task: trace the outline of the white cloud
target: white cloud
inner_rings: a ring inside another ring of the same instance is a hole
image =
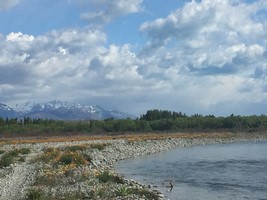
[[[138,65],[135,54],[131,52],[128,45],[123,45],[125,46],[120,47],[113,45],[111,45],[108,50],[104,53],[100,55],[99,55],[93,59],[92,60],[89,67],[89,71],[92,70],[97,73],[106,78],[109,80],[114,80],[118,81],[120,80],[135,81],[139,81],[141,78],[137,71],[138,67]]]
[[[17,5],[22,1],[20,0],[0,0],[0,11],[7,10]]]
[[[3,92],[7,86],[14,86],[13,94],[5,97],[12,99],[19,94],[24,93],[36,98],[41,98],[45,95],[49,95],[49,93],[58,93],[55,90],[59,89],[59,91],[64,88],[64,84],[72,83],[72,80],[79,77],[83,73],[87,72],[87,68],[91,58],[105,49],[103,45],[106,39],[105,33],[95,30],[82,29],[57,31],[53,31],[45,35],[35,37],[18,33],[11,33],[1,40],[0,59],[1,78],[0,85]]]
[[[117,17],[129,14],[134,13],[140,12],[142,10],[142,6],[141,5],[143,0],[133,0],[129,1],[125,0],[116,0],[112,1],[108,0],[91,0],[92,5],[94,5],[96,11],[92,11],[86,12],[81,14],[81,18],[89,22],[104,24],[110,22]]]
[[[145,56],[152,55],[147,52],[154,54],[156,50],[160,56],[164,52],[169,51],[173,55],[178,55],[174,63],[178,66],[191,70],[195,72],[199,70],[203,74],[226,73],[230,73],[237,72],[250,65],[257,65],[261,63],[264,58],[263,54],[266,48],[263,43],[267,29],[267,25],[263,22],[257,21],[255,16],[262,8],[263,1],[259,1],[253,4],[248,4],[237,1],[226,0],[220,1],[203,0],[199,2],[194,1],[186,3],[184,7],[178,9],[170,14],[165,18],[160,18],[150,22],[146,22],[141,25],[140,30],[148,36],[149,42],[142,52]],[[178,60],[182,58],[182,62]]]
[[[34,37],[29,36],[22,33],[13,33],[1,38],[0,44],[3,48],[0,49],[0,91],[1,101],[18,101],[18,99],[25,99],[40,100],[48,98],[55,99],[61,98],[67,100],[75,101],[81,98],[89,100],[97,97],[114,96],[134,95],[143,93],[143,91],[157,90],[162,84],[144,80],[138,71],[139,63],[135,53],[132,52],[130,46],[126,44],[121,46],[111,45],[106,47],[106,36],[102,31],[86,29],[72,29],[53,31],[46,34]],[[32,40],[27,39],[32,38]]]
[[[209,39],[217,39],[216,44],[220,43],[222,44],[249,37],[254,39],[265,34],[266,28],[264,24],[253,20],[253,16],[260,10],[263,9],[257,4],[252,4],[236,3],[235,1],[227,0],[220,1],[214,0],[202,0],[201,2],[191,1],[193,2],[186,3],[184,7],[178,9],[170,14],[165,18],[156,19],[155,21],[143,23],[140,28],[142,32],[146,33],[153,43],[158,43],[162,46],[168,39],[173,38],[179,41],[185,42],[189,42],[196,39],[205,43],[208,44]]]
[[[165,80],[172,85],[172,92],[177,94],[178,99],[183,96],[184,101],[191,102],[192,105],[198,105],[196,109],[202,107],[208,109],[214,108],[218,109],[217,105],[222,105],[225,103],[233,102],[247,105],[262,102],[266,102],[267,98],[266,93],[266,85],[262,80],[265,73],[264,63],[267,63],[266,51],[267,47],[265,42],[267,29],[266,20],[258,19],[258,13],[264,9],[263,5],[267,1],[256,1],[253,3],[245,3],[242,1],[222,0],[204,0],[188,2],[182,7],[171,13],[167,17],[155,19],[154,21],[143,23],[140,27],[140,31],[148,37],[149,41],[141,53],[145,65],[139,69],[148,78],[152,78],[158,80]],[[261,77],[261,80],[257,80],[256,77]]]
[[[34,36],[25,34],[23,34],[20,32],[16,33],[12,32],[6,36],[6,40],[9,41],[24,42],[24,41],[27,42],[32,41],[34,40]]]
[[[260,106],[266,105],[267,99],[267,41],[265,37],[267,30],[267,22],[258,18],[258,13],[266,1],[258,1],[254,3],[244,3],[244,1],[216,0],[191,1],[165,17],[144,23],[139,29],[148,36],[148,44],[139,52],[133,51],[134,45],[127,44],[117,45],[108,43],[108,36],[101,29],[79,28],[73,28],[62,30],[54,30],[43,35],[35,36],[19,33],[11,33],[5,36],[0,35],[0,101],[8,102],[22,100],[34,100],[59,99],[112,106],[131,113],[139,114],[153,108],[181,111],[188,113],[221,114],[230,114],[236,112],[243,114],[249,114],[241,107],[251,108],[255,105],[258,110],[254,112],[260,113]],[[103,23],[107,23],[119,16],[142,11],[141,1],[119,1],[96,0],[89,3],[94,4],[100,11],[87,13],[91,21],[99,20]]]

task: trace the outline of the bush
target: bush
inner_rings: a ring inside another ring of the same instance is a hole
[[[127,196],[132,193],[132,189],[127,187],[128,186],[123,186],[125,185],[122,186],[118,188],[117,188],[115,192],[117,196]]]
[[[4,150],[0,150],[0,154],[2,154],[6,152]]]
[[[39,189],[29,189],[26,194],[25,200],[39,200],[43,199],[43,192]]]
[[[114,176],[107,171],[105,171],[101,173],[96,177],[98,178],[100,182],[105,183],[109,182],[113,182],[114,178]]]
[[[10,151],[6,154],[8,154],[13,157],[17,157],[19,155],[20,151],[17,149]]]
[[[6,167],[13,163],[14,157],[11,155],[7,153],[3,155],[0,161],[0,168]]]
[[[19,151],[16,149],[11,151],[10,151],[4,154],[1,158],[0,162],[0,166],[1,168],[6,167],[13,163],[14,162],[14,158],[18,156],[19,155]]]
[[[64,165],[68,165],[72,163],[73,163],[74,159],[72,154],[68,153],[66,154],[61,155],[61,156],[59,160],[60,163]]]
[[[59,163],[64,164],[62,165],[76,164],[78,166],[86,164],[87,162],[84,157],[83,154],[76,152],[66,152],[62,154],[59,159]]]
[[[31,149],[29,148],[21,148],[19,151],[19,153],[23,154],[27,154],[31,153]]]
[[[51,162],[52,160],[56,158],[60,155],[60,151],[58,149],[50,148],[46,148],[45,150],[44,148],[44,153],[35,159],[35,161],[44,162],[44,163]]]
[[[103,183],[112,182],[120,184],[124,184],[125,181],[120,177],[116,175],[111,174],[109,171],[104,171],[101,173],[96,177],[100,180],[99,181]]]

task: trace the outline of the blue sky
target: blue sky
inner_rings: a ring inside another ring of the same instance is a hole
[[[149,109],[165,109],[184,112],[190,114],[198,113],[203,114],[228,115],[233,113],[242,115],[261,114],[267,114],[267,0],[197,0],[193,1],[171,0],[166,1],[160,0],[38,0],[0,0],[0,103],[14,104],[29,101],[39,101],[60,100],[88,104],[98,104],[105,107],[110,107],[138,115]]]

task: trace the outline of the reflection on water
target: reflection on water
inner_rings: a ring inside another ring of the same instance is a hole
[[[163,192],[169,199],[176,200],[217,200],[221,199],[226,200],[238,200],[242,199],[267,200],[267,142],[259,143],[235,144],[214,145],[200,146],[196,147],[180,148],[164,152],[154,155],[146,156],[139,159],[122,161],[116,164],[116,170],[128,178],[137,180],[143,183],[153,185]],[[172,191],[168,193],[170,181],[174,186]]]

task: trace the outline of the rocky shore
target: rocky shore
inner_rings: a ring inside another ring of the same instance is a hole
[[[174,148],[185,147],[196,145],[201,145],[223,143],[229,143],[263,141],[267,139],[267,133],[262,134],[230,134],[225,137],[214,136],[198,137],[168,137],[158,140],[133,140],[125,139],[105,140],[83,141],[61,142],[32,143],[24,144],[2,144],[0,147],[1,152],[0,157],[3,160],[4,155],[17,149],[17,158],[9,165],[0,167],[0,200],[31,199],[31,195],[39,195],[41,199],[141,199],[164,199],[164,197],[159,191],[151,189],[132,180],[125,180],[114,172],[113,166],[116,161],[127,159],[133,159],[139,156],[150,154],[154,154],[158,152]],[[75,156],[72,160],[63,153],[68,152],[67,156]],[[20,150],[31,149],[27,154]]]

